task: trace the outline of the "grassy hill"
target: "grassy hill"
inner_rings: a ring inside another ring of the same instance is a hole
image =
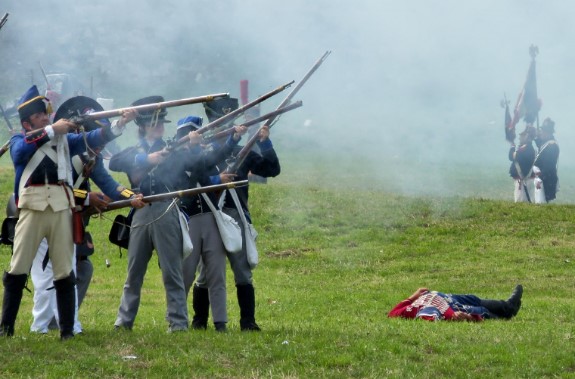
[[[165,298],[156,256],[150,263],[139,313],[133,332],[117,332],[112,329],[126,273],[126,254],[106,240],[114,214],[105,214],[89,224],[98,250],[92,259],[95,267],[93,282],[80,312],[85,334],[65,343],[60,343],[56,332],[44,336],[30,333],[32,293],[25,293],[14,338],[0,341],[0,377],[58,378],[63,377],[139,378],[144,377],[298,378],[465,377],[575,377],[575,309],[573,205],[560,203],[544,206],[511,203],[510,179],[497,173],[477,181],[497,195],[490,197],[459,191],[461,196],[398,195],[391,181],[370,180],[370,175],[348,163],[336,169],[322,169],[323,162],[300,156],[283,160],[283,174],[264,185],[252,185],[250,199],[254,223],[259,232],[260,266],[254,271],[258,320],[262,333],[241,333],[234,286],[228,269],[228,292],[229,332],[221,335],[213,330],[168,334],[165,319]],[[391,308],[421,286],[452,293],[473,293],[486,298],[507,298],[515,285],[522,282],[525,290],[522,309],[514,320],[477,323],[434,323],[386,318]],[[1,210],[11,189],[12,172],[6,156],[0,168]],[[1,267],[8,267],[10,248],[0,247]],[[464,169],[453,168],[451,175],[468,172]],[[473,175],[466,178],[472,189]]]

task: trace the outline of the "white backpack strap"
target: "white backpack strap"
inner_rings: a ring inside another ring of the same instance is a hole
[[[243,209],[240,202],[236,191],[235,188],[230,188],[229,190],[241,219],[243,224],[244,224],[245,230],[248,230],[248,223]]]
[[[79,155],[75,155],[72,159],[72,165],[74,170],[78,175],[78,177],[74,183],[73,187],[74,189],[78,189],[86,179],[84,176],[84,163]]]
[[[201,193],[202,196],[212,212],[213,213],[215,214],[217,210],[216,209],[215,207],[206,193]],[[200,183],[197,183],[197,187],[201,187]]]
[[[20,179],[18,193],[21,194],[23,190],[26,183],[27,183],[35,169],[37,168],[43,159],[47,156],[56,163],[57,161],[57,153],[51,148],[51,143],[47,143],[43,145],[36,151],[28,162],[24,170]]]

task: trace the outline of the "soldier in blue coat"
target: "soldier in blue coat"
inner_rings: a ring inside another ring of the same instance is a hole
[[[48,100],[39,94],[37,87],[33,86],[20,98],[18,109],[23,133],[12,136],[11,155],[15,171],[14,191],[19,212],[19,218],[16,225],[13,254],[9,271],[4,273],[3,279],[4,289],[0,335],[12,336],[27,277],[41,241],[46,238],[50,247],[58,309],[60,316],[60,338],[64,340],[73,337],[74,314],[76,305],[75,278],[73,271],[74,245],[72,234],[72,210],[75,206],[74,196],[72,188],[72,173],[70,157],[81,153],[86,150],[86,141],[90,146],[97,147],[103,146],[122,133],[118,128],[105,127],[82,135],[69,133],[76,125],[64,118],[50,125],[49,115],[51,111]]]

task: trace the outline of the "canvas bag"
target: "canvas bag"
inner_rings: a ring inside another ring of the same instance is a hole
[[[189,232],[188,218],[184,212],[178,208],[180,227],[182,232],[183,250],[183,259],[187,258],[193,251],[193,244],[190,237]]]
[[[128,217],[121,214],[118,214],[115,218],[110,231],[109,236],[109,240],[111,243],[123,248],[128,249],[130,233],[130,231],[134,209],[132,208],[128,214]]]
[[[246,248],[246,252],[248,263],[253,270],[257,265],[259,261],[258,251],[257,250],[256,241],[258,234],[253,225],[247,221],[236,191],[234,188],[232,188],[229,190],[233,199],[241,219],[244,226],[244,237]]]
[[[208,196],[204,193],[201,194],[208,205],[213,214],[221,236],[224,245],[227,251],[231,253],[236,253],[241,251],[243,238],[242,237],[240,225],[230,216],[225,213],[221,210],[225,196],[225,190],[219,200],[218,205],[220,209],[216,209]]]

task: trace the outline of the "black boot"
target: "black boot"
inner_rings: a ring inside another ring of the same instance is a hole
[[[74,324],[76,303],[75,280],[75,276],[72,271],[69,276],[63,279],[57,280],[53,282],[55,287],[60,329],[60,339],[63,340],[69,339],[74,337]]]
[[[225,333],[227,331],[226,322],[215,322],[214,325],[217,332]]]
[[[240,309],[240,327],[242,331],[261,331],[255,320],[255,295],[254,288],[252,284],[246,284],[242,285],[236,285],[237,291],[238,302]]]
[[[207,288],[199,287],[195,285],[193,287],[193,298],[192,303],[194,311],[194,315],[192,321],[192,329],[207,329],[208,320],[210,303],[209,298],[209,292]]]
[[[506,301],[502,300],[481,299],[481,306],[485,307],[491,313],[497,318],[502,318],[509,319],[513,317],[512,308]]]
[[[521,306],[521,300],[523,292],[523,288],[520,284],[515,287],[515,288],[512,294],[508,300],[507,299],[507,303],[512,307],[512,316],[518,315],[517,314]]]
[[[4,272],[3,281],[4,287],[4,291],[2,309],[2,317],[0,325],[0,336],[14,336],[14,328],[17,315],[21,302],[22,297],[28,274],[14,275]]]
[[[517,285],[509,299],[505,301],[503,300],[481,300],[481,305],[488,309],[493,314],[498,317],[509,319],[515,316],[518,312],[521,306],[521,299],[523,291],[523,287],[521,285]]]

